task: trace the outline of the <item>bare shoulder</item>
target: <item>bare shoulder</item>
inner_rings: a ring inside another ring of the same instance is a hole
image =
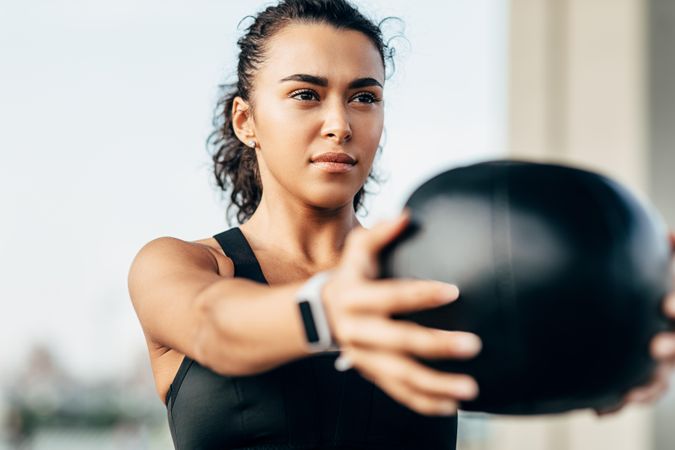
[[[138,252],[134,259],[129,273],[130,279],[135,275],[140,275],[144,273],[171,270],[177,270],[181,268],[197,268],[212,271],[224,277],[234,277],[234,265],[232,261],[224,252],[216,240],[211,237],[190,241],[168,236],[162,236],[154,239],[145,244]]]
[[[128,289],[131,300],[149,343],[160,349],[170,348],[176,350],[183,350],[186,346],[176,346],[176,336],[195,319],[198,311],[197,296],[208,286],[224,278],[234,277],[234,265],[231,259],[218,249],[218,243],[212,238],[188,241],[172,237],[165,236],[151,240],[139,250],[131,264],[128,275]]]
[[[224,253],[215,239],[210,238],[188,241],[172,237],[164,236],[149,241],[138,251],[129,269],[128,280],[129,294],[145,336],[158,394],[164,401],[170,384],[173,379],[184,356],[189,355],[193,345],[194,331],[199,325],[197,300],[200,292],[210,285],[220,280],[234,276],[234,266],[232,260]]]

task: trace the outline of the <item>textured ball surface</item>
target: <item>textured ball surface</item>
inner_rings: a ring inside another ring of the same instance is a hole
[[[665,227],[656,211],[641,204],[628,190],[603,175],[566,166],[502,159],[449,170],[428,180],[413,193],[405,205],[411,209],[411,223],[407,230],[380,254],[381,277],[410,277],[440,280],[458,285],[461,298],[447,306],[396,316],[438,329],[470,331],[480,336],[484,347],[478,357],[468,360],[421,360],[434,368],[474,375],[481,390],[476,400],[462,403],[461,409],[506,414],[540,414],[613,405],[629,388],[647,382],[655,363],[649,355],[649,342],[654,334],[668,327],[659,305],[669,289],[670,250]]]

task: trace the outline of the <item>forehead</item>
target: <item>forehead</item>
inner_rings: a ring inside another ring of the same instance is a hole
[[[381,57],[374,43],[363,33],[353,30],[340,30],[328,24],[291,23],[271,37],[267,44],[265,61],[261,67],[258,76],[260,81],[276,83],[285,76],[298,73],[304,73],[327,77],[330,82],[348,82],[355,78],[364,77],[372,77],[384,84],[384,69]]]

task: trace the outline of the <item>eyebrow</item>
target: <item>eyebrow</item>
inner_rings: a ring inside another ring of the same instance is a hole
[[[300,81],[324,87],[328,86],[328,78],[306,74],[295,74],[281,79],[280,82],[293,81]],[[356,79],[349,83],[348,88],[350,89],[367,87],[372,86],[378,86],[383,89],[383,85],[374,78],[367,77]]]

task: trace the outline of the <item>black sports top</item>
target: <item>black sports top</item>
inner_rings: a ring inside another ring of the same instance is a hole
[[[167,394],[166,401],[171,436],[177,450],[274,450],[309,449],[356,450],[455,450],[458,416],[427,416],[419,414],[397,402],[353,369],[343,372],[337,371],[333,365],[338,353],[331,352],[312,355],[277,367],[266,372],[248,376],[224,376],[216,373],[187,357],[183,360]],[[214,236],[235,266],[235,276],[267,283],[252,250],[239,228],[235,227]]]

